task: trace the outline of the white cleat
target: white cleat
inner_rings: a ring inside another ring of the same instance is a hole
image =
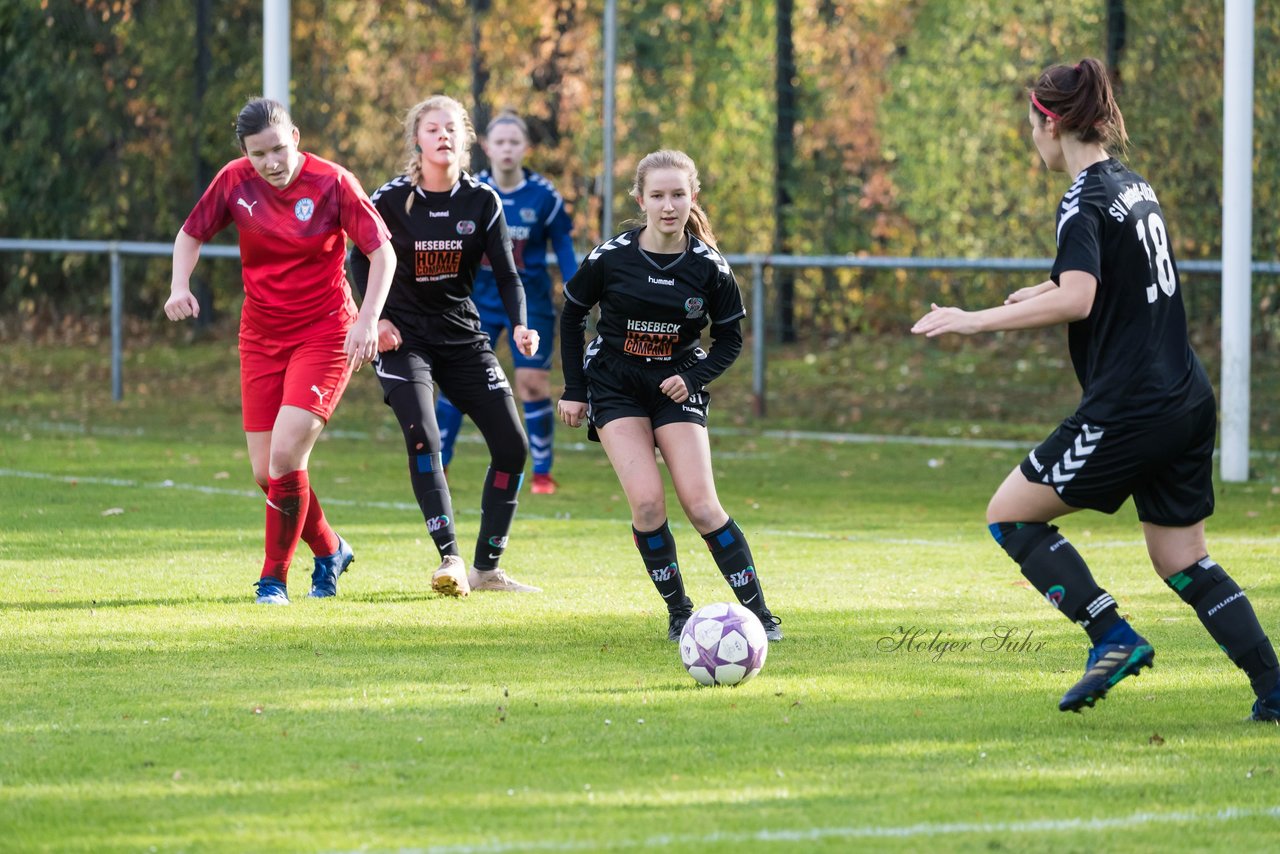
[[[431,585],[433,590],[440,595],[459,598],[468,596],[471,590],[464,562],[459,555],[450,555],[444,557],[440,566],[432,575]]]
[[[529,593],[543,592],[541,588],[521,583],[510,577],[500,568],[489,570],[479,570],[473,566],[468,572],[468,581],[471,590],[482,591]]]

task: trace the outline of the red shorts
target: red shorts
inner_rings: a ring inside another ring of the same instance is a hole
[[[328,422],[349,382],[352,370],[343,348],[352,319],[346,312],[340,312],[331,319],[308,327],[306,338],[294,341],[279,341],[263,335],[245,324],[241,325],[239,343],[243,422],[245,432],[260,432],[272,430],[281,407],[286,405],[308,410]]]

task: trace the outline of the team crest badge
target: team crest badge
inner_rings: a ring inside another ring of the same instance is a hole
[[[471,220],[459,220],[456,224],[456,230],[459,235],[468,235],[473,234],[476,230],[476,223]]]
[[[537,218],[537,213],[533,208],[520,208],[520,215],[522,222],[531,224],[535,222]]]
[[[688,298],[684,304],[687,313],[686,318],[693,319],[699,318],[703,315],[704,303],[703,298]]]
[[[302,222],[306,222],[310,220],[314,213],[315,206],[313,200],[305,196],[296,203],[294,209],[295,217]]]

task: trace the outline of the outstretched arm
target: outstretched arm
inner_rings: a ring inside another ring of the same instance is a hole
[[[988,309],[968,311],[953,307],[941,307],[932,303],[930,312],[916,322],[910,330],[916,334],[923,334],[930,338],[949,333],[969,335],[976,333],[1038,328],[1084,319],[1089,316],[1096,292],[1097,282],[1093,275],[1080,271],[1067,271],[1062,274],[1060,284],[1053,290],[1039,290],[1043,285],[1028,290],[1038,290],[1035,294]]]

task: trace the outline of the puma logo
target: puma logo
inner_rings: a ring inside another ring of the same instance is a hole
[[[324,399],[328,392],[322,392],[316,385],[312,385],[310,390],[315,393],[318,397],[321,404],[324,404]]]
[[[259,202],[248,203],[243,197],[237,199],[239,205],[244,207],[248,210],[251,217],[253,216],[253,209]]]

